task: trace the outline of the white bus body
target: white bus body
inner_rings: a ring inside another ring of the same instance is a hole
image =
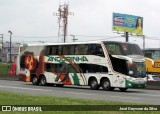
[[[58,86],[63,86],[64,84],[71,85],[89,85],[93,89],[99,89],[100,86],[105,90],[112,90],[115,88],[120,88],[121,92],[127,90],[127,88],[136,87],[145,87],[147,80],[145,73],[145,60],[143,55],[131,54],[130,56],[125,54],[129,52],[128,48],[126,46],[135,45],[133,44],[119,42],[99,41],[94,42],[70,43],[50,44],[21,46],[19,58],[19,75],[21,80],[27,81],[31,81],[35,85],[45,85],[48,83],[56,84]],[[139,48],[136,47],[137,50],[140,51]],[[124,52],[127,50],[128,52]],[[118,49],[123,48],[125,49]]]

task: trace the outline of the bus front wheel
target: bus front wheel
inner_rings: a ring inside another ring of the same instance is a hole
[[[90,86],[92,90],[98,90],[99,88],[99,86],[97,80],[94,78],[90,80]]]
[[[111,88],[110,83],[110,81],[108,79],[104,79],[102,82],[102,86],[103,90],[108,91],[113,90],[115,88]]]
[[[39,84],[38,79],[35,75],[32,79],[32,84],[34,85],[38,85]]]

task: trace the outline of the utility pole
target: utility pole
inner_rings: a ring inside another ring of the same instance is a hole
[[[72,15],[73,13],[68,11],[69,9],[68,5],[66,4],[62,5],[59,5],[58,13],[56,13],[56,16],[58,16],[58,21],[59,25],[58,36],[60,39],[63,39],[64,44],[66,41],[67,32],[68,30],[67,31],[68,27],[67,29],[68,21],[68,15]]]
[[[129,37],[128,32],[125,32],[126,42],[130,41],[129,40]]]
[[[12,32],[10,31],[7,32],[10,33],[10,64],[12,61],[11,56],[12,58],[11,51],[11,42],[12,44],[11,39]]]
[[[79,40],[75,38],[75,35],[69,35],[73,37],[72,41],[73,40],[74,43],[76,40]]]
[[[2,36],[0,37],[2,40],[0,40],[0,41],[2,44],[1,43],[2,49],[3,50],[3,34],[0,34]]]
[[[143,50],[145,50],[145,35],[142,35],[143,39]]]

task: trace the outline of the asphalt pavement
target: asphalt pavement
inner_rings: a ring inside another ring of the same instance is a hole
[[[100,90],[91,90],[89,86],[67,86],[69,85],[62,87],[55,87],[54,85],[44,86],[35,86],[30,82],[14,81],[4,80],[0,80],[0,91],[6,91],[19,93],[23,93],[35,95],[39,95],[56,96],[69,97],[73,98],[92,99],[97,100],[116,101],[132,103],[149,104],[159,105],[160,103],[160,90],[156,90],[138,89],[128,89],[126,92],[122,92],[118,89],[113,90],[115,91],[105,91],[100,88]]]

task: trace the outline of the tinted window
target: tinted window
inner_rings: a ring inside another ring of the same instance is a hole
[[[58,51],[57,55],[62,55],[62,52],[63,48],[60,44],[58,47]]]
[[[79,66],[83,73],[94,73],[99,72],[103,73],[104,71],[104,73],[108,72],[108,68],[104,66],[92,64],[79,64]]]
[[[69,45],[69,55],[74,55],[75,53],[75,47],[77,46],[73,45]]]
[[[45,67],[45,71],[50,72],[55,72],[55,64],[46,64]]]
[[[70,46],[66,45],[64,46],[63,47],[63,55],[68,55],[69,53],[69,47]]]
[[[118,55],[143,55],[142,51],[138,45],[136,44],[123,43],[119,42],[104,42],[105,45],[109,54],[111,54],[115,55],[113,54]]]
[[[89,52],[88,50],[89,55],[95,55],[104,57],[104,53],[102,48],[100,44],[90,44],[89,47]]]
[[[45,71],[50,72],[58,72],[59,74],[60,70],[61,66],[62,68],[62,64],[58,64],[46,63],[45,66]]]
[[[131,44],[121,43],[122,49],[124,53],[124,55],[143,55],[142,51],[138,45],[136,44]]]
[[[57,53],[57,46],[48,46],[46,50],[46,54],[49,55],[56,55]]]
[[[76,44],[75,47],[75,55],[78,55],[79,54],[78,50],[78,46]]]
[[[86,44],[82,44],[78,45],[78,54],[81,55],[87,55],[88,53],[88,45]]]
[[[112,55],[112,54],[115,55],[122,55],[122,51],[120,45],[116,43],[106,43],[106,46],[108,53]]]

